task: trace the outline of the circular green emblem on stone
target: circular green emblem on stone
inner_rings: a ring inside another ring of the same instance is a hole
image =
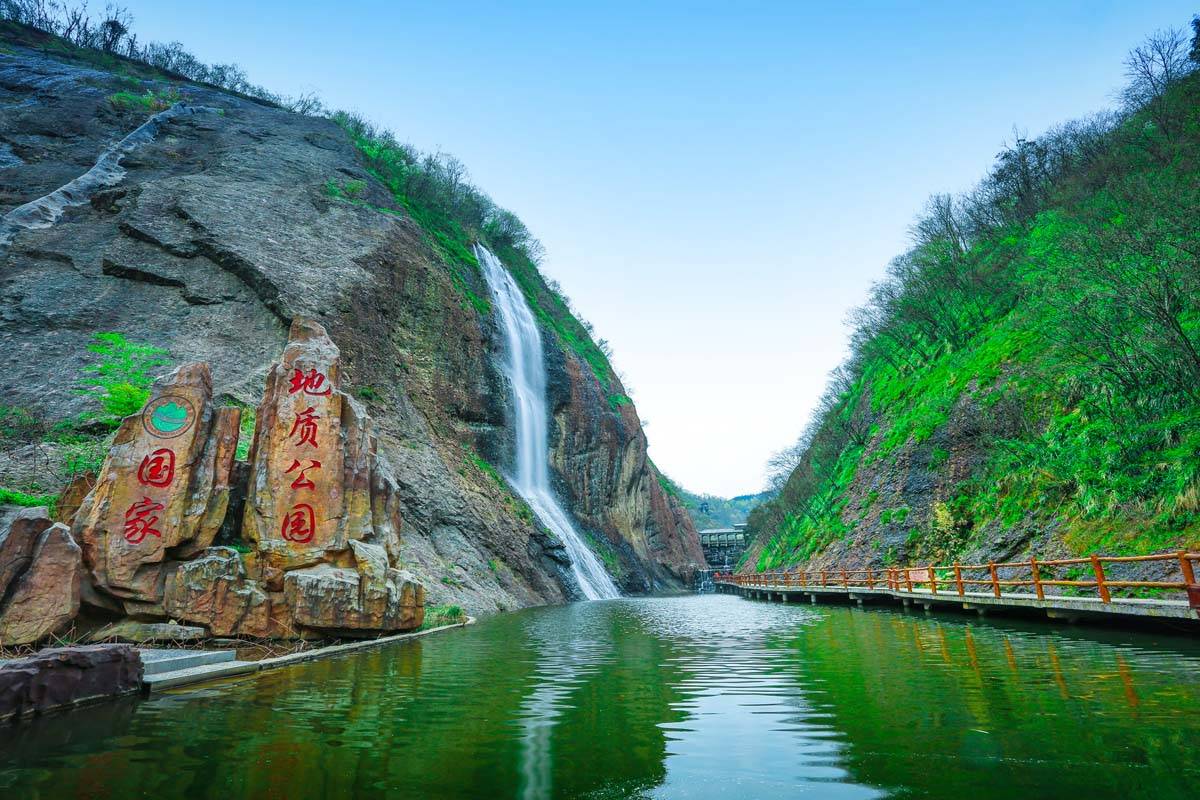
[[[164,395],[151,402],[142,412],[143,427],[153,436],[160,438],[175,438],[186,432],[194,423],[195,413],[191,403],[187,398],[177,395]]]

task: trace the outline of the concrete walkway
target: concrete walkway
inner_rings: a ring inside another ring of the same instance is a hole
[[[281,656],[254,661],[237,660],[235,650],[194,650],[138,648],[144,664],[143,687],[151,693],[245,675],[304,662],[382,646],[474,623],[476,618],[468,617],[466,622],[432,628],[427,630],[353,642],[301,651]]]

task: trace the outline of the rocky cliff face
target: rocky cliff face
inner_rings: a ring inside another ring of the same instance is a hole
[[[396,484],[402,528],[400,562],[428,587],[430,603],[456,602],[478,612],[565,600],[572,589],[563,579],[562,548],[533,522],[478,453],[505,469],[506,392],[494,359],[501,345],[489,313],[464,300],[462,279],[476,295],[487,296],[481,275],[455,276],[422,229],[367,172],[346,134],[330,120],[297,115],[203,87],[104,71],[56,59],[14,43],[0,53],[0,205],[9,241],[0,252],[0,359],[6,379],[3,405],[28,411],[49,423],[78,416],[89,402],[73,390],[93,334],[110,330],[169,351],[172,363],[207,362],[222,402],[256,405],[294,318],[319,320],[341,350],[342,385],[374,419],[378,450]],[[546,330],[556,437],[552,460],[567,502],[594,540],[611,549],[623,587],[635,592],[677,586],[703,558],[688,517],[663,493],[645,455],[645,440],[631,404],[612,408],[594,376]],[[54,445],[0,443],[0,485],[56,490]],[[179,105],[95,173],[96,164],[155,110],[115,104],[114,93],[178,97]],[[329,184],[363,182],[353,203],[328,191]],[[58,191],[86,173],[95,179]]]

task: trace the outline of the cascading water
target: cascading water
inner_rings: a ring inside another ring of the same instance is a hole
[[[511,385],[516,422],[516,449],[515,474],[508,479],[538,517],[562,542],[571,559],[573,574],[583,595],[589,600],[620,597],[619,591],[597,557],[587,546],[556,498],[550,486],[548,462],[549,443],[546,398],[546,377],[540,331],[522,292],[509,272],[489,250],[477,244],[475,251],[494,299],[507,346],[506,372]]]

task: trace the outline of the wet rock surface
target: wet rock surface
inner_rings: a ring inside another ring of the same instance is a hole
[[[0,721],[47,712],[87,702],[134,692],[140,688],[143,666],[137,651],[128,644],[105,644],[51,649],[46,649],[31,657],[0,663]]]

